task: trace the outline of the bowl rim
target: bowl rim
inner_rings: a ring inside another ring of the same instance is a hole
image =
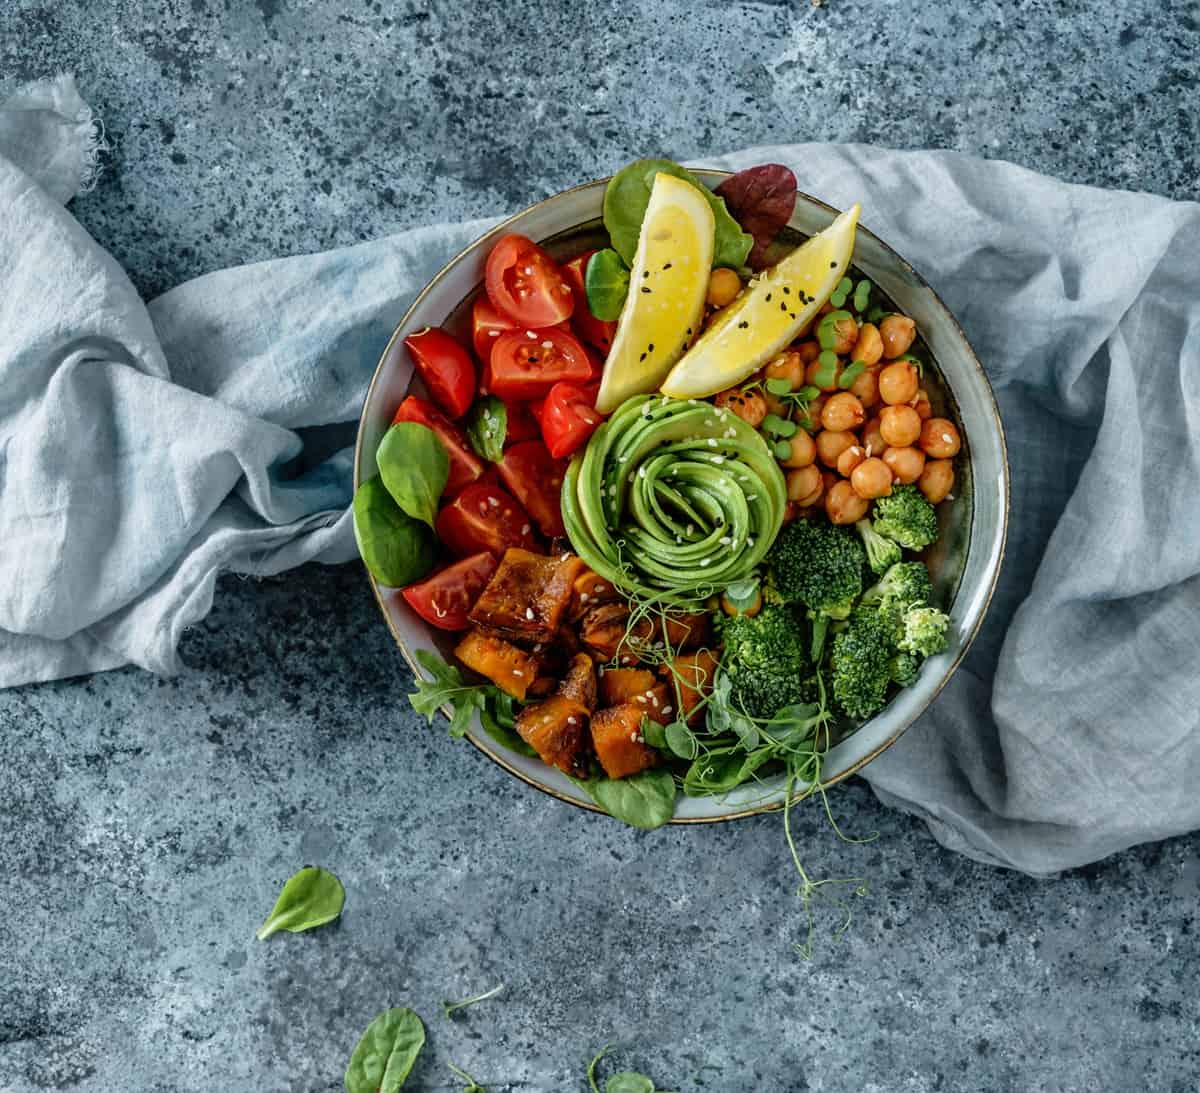
[[[856,231],[865,233],[914,278],[949,318],[967,351],[967,360],[987,394],[989,408],[997,434],[1001,459],[1003,496],[998,550],[980,612],[935,689],[905,723],[875,748],[843,770],[819,784],[822,791],[853,776],[893,745],[931,706],[962,663],[983,624],[991,604],[1006,555],[1011,496],[1010,467],[1006,435],[992,384],[958,318],[927,280],[889,244],[860,222]],[[397,341],[412,316],[436,285],[462,262],[529,213],[560,197],[609,183],[611,174],[553,193],[504,218],[453,255],[421,289],[398,322],[381,353],[365,395],[359,417],[353,464],[353,484],[356,491],[361,481],[361,463],[368,407]],[[467,734],[466,739],[481,753],[507,772],[541,793],[585,811],[608,815],[593,802],[576,799],[537,781]],[[721,823],[779,811],[811,794],[812,786],[791,796],[720,815],[682,818],[673,816],[668,824],[681,826]],[[381,614],[402,656],[417,679],[422,671],[394,626],[383,599],[380,583],[363,567]],[[795,197],[835,217],[843,211],[799,189]],[[719,180],[730,177],[734,172],[700,167],[688,167],[695,176]],[[451,712],[443,706],[442,713],[449,718]]]

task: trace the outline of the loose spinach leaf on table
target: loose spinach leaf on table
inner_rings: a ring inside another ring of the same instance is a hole
[[[487,1093],[486,1089],[476,1081],[473,1077],[453,1063],[447,1064],[453,1075],[460,1080],[468,1083],[462,1091],[462,1093]]]
[[[341,914],[345,900],[345,891],[337,877],[322,868],[304,867],[286,882],[269,916],[256,933],[258,940],[264,940],[280,930],[296,933],[315,928],[333,921]]]
[[[674,815],[676,792],[673,776],[668,771],[651,769],[620,779],[600,777],[577,781],[599,807],[615,818],[640,829],[651,830],[666,824]]]
[[[653,1081],[640,1073],[632,1072],[620,1072],[609,1076],[604,1084],[603,1093],[668,1093],[657,1089]],[[591,1061],[587,1069],[587,1077],[591,1093],[602,1093],[596,1078],[596,1069],[600,1061],[611,1051],[611,1047],[605,1046]]]
[[[377,450],[376,460],[383,483],[402,511],[432,528],[437,512],[438,501],[445,488],[449,472],[449,458],[445,447],[430,428],[417,422],[399,422],[389,428]]]
[[[434,533],[427,525],[403,512],[388,491],[381,478],[377,476],[362,483],[356,492],[353,502],[354,531],[360,554],[370,573],[381,583],[390,587],[402,587],[421,579],[432,569],[435,557]]]
[[[344,1081],[347,1093],[395,1093],[402,1088],[425,1044],[425,1029],[418,1015],[409,1008],[392,1008],[376,1017],[363,1034],[354,1050],[347,1068]]]
[[[507,410],[502,400],[495,396],[486,396],[477,400],[469,412],[465,424],[465,430],[469,441],[474,451],[482,458],[492,462],[498,462],[503,457],[503,447],[507,431]]]
[[[628,265],[632,265],[645,212],[657,172],[667,173],[685,180],[696,186],[706,198],[713,210],[716,227],[714,243],[713,266],[743,267],[755,240],[744,232],[728,211],[724,199],[714,194],[686,169],[670,161],[655,159],[647,159],[634,162],[617,173],[610,181],[605,192],[603,218],[614,248]]]

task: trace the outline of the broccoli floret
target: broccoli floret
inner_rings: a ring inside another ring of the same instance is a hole
[[[786,601],[803,603],[814,626],[811,656],[814,662],[820,660],[829,619],[847,619],[862,588],[862,571],[867,555],[858,537],[846,527],[836,526],[819,519],[800,519],[784,527],[768,555],[771,583],[776,593]]]
[[[890,660],[890,672],[892,681],[902,687],[907,686],[914,682],[919,672],[921,662],[921,658],[913,653],[905,652],[896,652]]]
[[[932,583],[925,565],[918,561],[898,563],[890,567],[880,580],[864,593],[861,602],[862,607],[870,607],[893,615],[897,624],[901,615],[912,607],[926,605],[932,595]]]
[[[875,500],[873,529],[879,534],[890,539],[911,550],[921,550],[937,538],[937,518],[933,507],[913,484],[896,486],[890,495]]]
[[[949,616],[935,607],[923,606],[911,609],[904,614],[902,622],[902,633],[897,643],[900,650],[924,657],[931,656],[944,650],[947,644],[947,633],[949,626]]]
[[[898,543],[877,533],[868,519],[857,521],[855,527],[865,547],[868,563],[875,574],[883,574],[888,568],[902,561],[902,550]]]
[[[875,611],[856,611],[846,628],[838,633],[834,639],[832,656],[834,697],[844,712],[851,717],[861,719],[869,717],[885,704],[889,686],[892,681],[892,658],[895,652],[894,631],[886,617]]]
[[[731,696],[735,705],[754,718],[772,718],[782,707],[801,701],[804,684],[809,668],[793,611],[786,606],[769,604],[754,616],[741,615],[727,618],[722,626],[723,652],[720,665],[731,681]]]

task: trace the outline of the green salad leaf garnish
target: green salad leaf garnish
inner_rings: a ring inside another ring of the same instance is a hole
[[[256,937],[261,941],[281,930],[294,933],[303,932],[327,924],[340,916],[345,900],[345,890],[335,875],[321,868],[305,867],[290,878],[285,884],[270,914],[256,933]]]

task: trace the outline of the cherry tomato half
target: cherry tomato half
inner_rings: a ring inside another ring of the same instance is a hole
[[[393,422],[416,422],[430,428],[438,437],[446,449],[450,463],[445,495],[452,495],[468,484],[478,479],[484,472],[484,463],[474,454],[462,432],[429,402],[416,396],[409,396],[400,404]]]
[[[472,307],[472,338],[475,351],[480,361],[486,364],[490,357],[492,346],[499,335],[506,331],[515,329],[517,324],[495,308],[486,294],[477,297]]]
[[[402,595],[415,612],[431,625],[444,630],[460,630],[468,627],[467,615],[499,566],[498,559],[486,551],[472,555],[437,572],[423,581],[403,589]]]
[[[505,486],[524,506],[543,535],[549,538],[566,534],[561,512],[561,488],[566,469],[565,461],[554,459],[541,440],[530,440],[515,445],[505,451],[502,461],[495,466]]]
[[[450,552],[460,557],[466,557],[486,550],[498,558],[510,547],[534,548],[535,539],[529,517],[520,504],[504,490],[482,483],[473,483],[461,491],[437,516],[435,526],[437,536]]]
[[[559,458],[569,456],[582,447],[604,418],[595,408],[599,385],[582,386],[561,382],[552,387],[546,398],[541,418],[543,438],[550,455]]]
[[[547,393],[554,384],[561,381],[584,383],[592,377],[593,365],[584,347],[573,335],[557,329],[526,330],[520,329],[501,334],[495,341],[489,361],[484,371],[483,385],[489,391],[507,400],[532,401]]]
[[[606,355],[612,344],[617,322],[597,319],[588,308],[585,287],[585,274],[587,263],[595,252],[590,251],[562,265],[562,273],[571,288],[575,301],[572,322],[575,330],[584,341]]]
[[[494,245],[486,263],[485,284],[487,294],[494,306],[520,326],[534,328],[552,326],[570,317],[574,308],[574,297],[559,268],[547,253],[526,237],[514,234],[504,236]]]
[[[506,432],[504,442],[505,446],[541,437],[540,421],[534,416],[533,404],[506,401],[505,406],[507,417]]]
[[[468,351],[443,329],[427,327],[405,338],[405,344],[413,359],[417,372],[428,390],[433,401],[453,420],[466,413],[474,399],[476,391],[476,377],[474,364]]]

